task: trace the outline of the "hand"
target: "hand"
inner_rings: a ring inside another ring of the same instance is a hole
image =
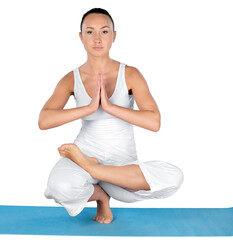
[[[100,94],[101,100],[101,105],[102,109],[106,112],[109,112],[107,111],[111,108],[112,104],[109,99],[107,95],[107,92],[106,91],[104,82],[102,73],[99,73],[100,84],[100,88],[101,96]]]
[[[99,77],[96,83],[96,86],[94,90],[93,96],[91,102],[90,101],[89,106],[95,113],[98,109],[100,104],[100,80]]]

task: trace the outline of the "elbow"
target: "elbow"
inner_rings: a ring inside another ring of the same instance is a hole
[[[156,113],[156,118],[154,122],[153,129],[154,132],[158,132],[160,130],[161,122],[161,117],[159,112],[157,115]]]
[[[40,130],[45,130],[44,123],[42,116],[42,109],[39,115],[38,126]]]
[[[44,116],[44,111],[41,111],[39,115],[38,126],[40,130],[46,130],[50,128],[48,120],[48,118],[45,114]]]
[[[38,123],[39,129],[42,130],[46,130],[47,129],[41,120],[39,120]]]
[[[40,130],[44,130],[48,129],[48,127],[45,122],[43,118],[42,120],[42,117],[39,117],[38,126]]]
[[[155,123],[157,124],[154,124],[153,130],[154,132],[158,132],[160,129],[160,123]]]

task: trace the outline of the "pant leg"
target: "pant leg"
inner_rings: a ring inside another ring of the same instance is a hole
[[[140,190],[135,192],[131,192],[122,187],[118,186],[105,182],[100,181],[99,184],[108,194],[110,196],[117,200],[124,202],[133,202],[140,201],[148,199],[161,198],[165,198],[170,196],[174,194],[179,189],[183,182],[183,173],[180,168],[166,162],[158,161],[154,161],[142,162],[136,159],[136,161],[128,163],[128,165],[135,164],[139,165],[140,168],[144,175],[144,176],[150,187],[150,190]]]
[[[101,181],[100,180],[99,185],[108,195],[116,200],[123,202],[130,203],[134,202],[139,201],[138,197],[131,192],[119,186],[115,185],[112,184],[107,182]]]
[[[90,174],[76,164],[71,160],[69,158],[63,157],[57,163],[52,169],[48,179],[47,187],[44,194],[46,198],[50,199],[54,199],[56,203],[58,203],[66,209],[70,216],[74,216],[79,214],[82,211],[90,197],[94,194],[94,188],[93,184],[97,184],[99,181],[91,177]]]

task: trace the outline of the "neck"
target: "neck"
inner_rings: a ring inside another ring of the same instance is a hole
[[[98,75],[100,73],[104,74],[105,73],[109,71],[110,71],[111,67],[113,63],[113,61],[109,56],[99,57],[88,56],[85,64],[89,72],[90,72],[94,75]]]

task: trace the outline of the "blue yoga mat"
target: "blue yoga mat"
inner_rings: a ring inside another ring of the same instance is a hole
[[[84,236],[173,236],[233,236],[233,208],[112,208],[114,219],[111,224],[103,224],[96,222],[92,219],[96,214],[96,208],[91,208],[87,207],[78,215],[74,217],[69,216],[65,209],[61,207],[19,206],[0,206],[0,234],[48,235]]]

